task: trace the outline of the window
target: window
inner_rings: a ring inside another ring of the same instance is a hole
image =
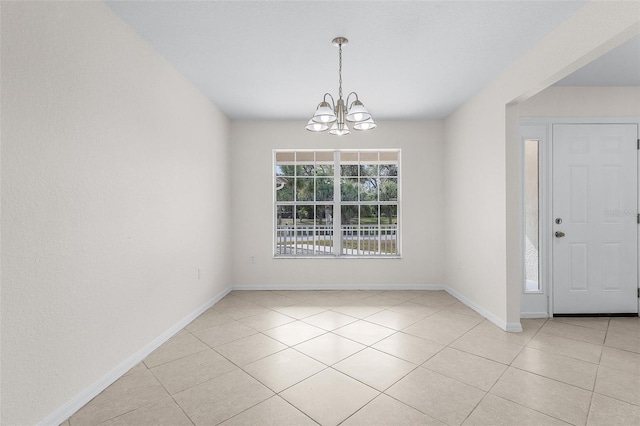
[[[279,257],[316,257],[320,256],[361,257],[398,257],[400,253],[400,236],[398,219],[400,215],[400,150],[290,150],[286,151],[276,150],[274,154],[274,179],[275,233],[274,256]]]
[[[525,292],[541,292],[539,277],[539,167],[539,140],[527,139],[524,142],[524,153],[525,159],[524,163],[525,209],[525,271],[526,275],[525,284]]]

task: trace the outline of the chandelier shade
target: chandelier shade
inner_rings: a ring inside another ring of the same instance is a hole
[[[355,100],[352,104],[346,116],[346,120],[353,122],[360,122],[365,121],[371,118],[371,116],[360,100]]]
[[[335,122],[337,118],[335,113],[333,109],[329,103],[324,101],[319,104],[315,113],[312,119],[314,122],[321,123],[330,123]]]
[[[360,122],[354,124],[353,127],[356,130],[362,131],[363,130],[369,130],[373,129],[377,127],[377,124],[372,120],[374,119],[368,118],[370,119]]]
[[[359,99],[357,93],[352,92],[347,96],[346,103],[343,99],[342,82],[342,46],[348,43],[348,39],[341,37],[336,37],[331,41],[339,50],[339,84],[338,99],[336,103],[333,97],[329,93],[325,93],[323,101],[318,104],[316,111],[305,127],[306,130],[314,132],[323,132],[328,130],[331,135],[347,135],[351,133],[345,121],[353,123],[354,130],[368,130],[373,129],[377,126],[373,120],[371,115]],[[349,100],[353,94],[355,99],[350,105]],[[326,100],[329,98],[331,103]],[[349,105],[348,109],[345,105]]]
[[[321,132],[325,131],[329,129],[329,125],[325,123],[320,123],[316,122],[311,119],[307,124],[306,129],[313,132]]]
[[[335,135],[341,136],[344,135],[348,135],[350,132],[348,127],[346,123],[334,123],[329,132],[330,134]]]

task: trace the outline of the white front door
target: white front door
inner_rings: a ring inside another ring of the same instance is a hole
[[[553,221],[553,314],[604,313],[638,313],[637,291],[638,285],[638,151],[637,147],[638,129],[636,124],[554,124],[553,129]]]

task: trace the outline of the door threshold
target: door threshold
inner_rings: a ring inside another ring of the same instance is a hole
[[[638,313],[569,313],[571,314],[554,313],[552,317],[638,317]]]

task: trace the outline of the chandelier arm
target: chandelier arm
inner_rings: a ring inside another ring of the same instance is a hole
[[[354,102],[359,100],[359,98],[356,92],[350,92],[348,96],[347,97],[346,104],[349,109],[352,106],[349,104],[349,100],[352,95],[355,95],[355,99],[356,98]]]
[[[335,101],[333,97],[330,93],[328,93],[328,92],[324,94],[323,101],[326,102],[327,95],[331,100],[332,101],[331,104],[334,111],[335,111],[336,107],[336,105]]]

